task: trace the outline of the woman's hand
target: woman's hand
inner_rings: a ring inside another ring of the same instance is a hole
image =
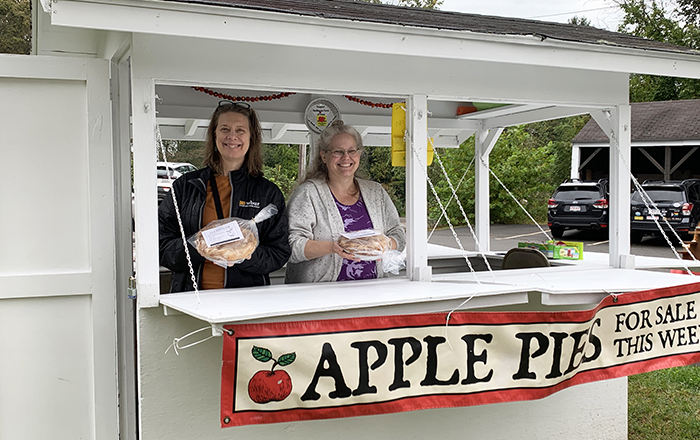
[[[332,242],[332,253],[335,253],[345,259],[359,261],[359,258],[355,257],[354,254],[348,252],[344,249],[337,242],[333,241],[335,242]]]
[[[359,259],[339,246],[336,241],[326,241],[308,240],[304,249],[304,253],[307,259],[310,260],[329,254],[337,254],[343,258],[358,261]]]

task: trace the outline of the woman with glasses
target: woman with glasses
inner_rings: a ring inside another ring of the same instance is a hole
[[[307,175],[305,181],[294,191],[289,200],[289,237],[292,253],[286,271],[286,283],[295,283],[378,278],[384,275],[381,265],[374,261],[361,261],[338,245],[337,240],[341,233],[370,229],[379,230],[389,238],[391,249],[403,250],[405,246],[405,233],[401,225],[397,211],[389,196],[379,183],[358,178],[355,174],[359,166],[363,147],[361,136],[352,126],[346,125],[341,121],[335,121],[321,133],[319,141],[319,158]]]
[[[192,245],[188,244],[189,253],[199,289],[213,289],[270,285],[269,273],[279,269],[285,264],[290,254],[288,239],[288,225],[284,197],[276,185],[263,177],[263,160],[261,151],[262,131],[256,112],[246,103],[221,101],[212,116],[206,136],[204,165],[202,169],[185,174],[173,182],[172,190],[159,207],[160,263],[172,271],[171,292],[194,290],[176,212],[180,214],[185,236],[189,237],[214,220],[232,217],[251,219],[262,209],[272,203],[277,207],[278,213],[268,219],[258,223],[258,246],[247,260],[227,268],[221,267],[202,257]],[[174,196],[178,206],[176,210]]]

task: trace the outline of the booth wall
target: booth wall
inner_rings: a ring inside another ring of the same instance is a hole
[[[107,63],[101,60],[28,56],[0,55],[0,158],[0,230],[4,231],[0,248],[0,439],[42,440],[113,439],[118,438],[116,369],[114,223],[113,179]]]
[[[211,440],[241,438],[301,440],[331,438],[338,440],[355,440],[359,438],[370,440],[448,438],[503,440],[521,439],[614,440],[627,439],[627,379],[623,378],[571,387],[541,400],[467,407],[435,409],[383,415],[226,428],[220,428],[220,402],[222,338],[214,338],[175,354],[172,349],[164,353],[175,338],[205,326],[202,322],[185,315],[164,316],[161,309],[142,309],[140,313],[141,405],[142,440],[167,439],[193,439]],[[182,345],[207,336],[207,331],[193,336],[194,340],[183,340]]]

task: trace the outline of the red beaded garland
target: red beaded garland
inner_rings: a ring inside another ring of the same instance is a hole
[[[358,98],[350,95],[343,95],[345,98],[351,101],[374,108],[383,108],[388,109],[392,108],[393,104],[379,103],[377,103],[361,99]]]
[[[257,102],[262,100],[269,101],[284,98],[296,94],[295,92],[283,92],[278,94],[254,97],[236,96],[229,95],[218,92],[202,87],[192,86],[193,89],[216,97],[220,99],[226,99],[235,102]]]
[[[296,94],[295,92],[283,92],[278,94],[253,97],[239,96],[234,96],[221,93],[202,87],[192,86],[193,89],[216,97],[220,99],[226,99],[235,102],[249,102],[270,101],[287,97]],[[388,109],[392,108],[393,104],[379,103],[372,102],[349,95],[343,95],[346,99],[360,104],[374,108],[383,108]]]

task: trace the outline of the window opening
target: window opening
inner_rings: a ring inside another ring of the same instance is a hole
[[[181,218],[178,202],[174,190],[172,190],[171,193],[178,223],[182,239],[191,278],[198,303],[200,303],[200,299],[199,295],[198,286],[194,272],[192,262],[189,251],[187,240]],[[159,149],[167,168],[170,169],[170,165],[167,161],[165,149],[163,143],[159,125],[155,124],[155,133],[157,148]],[[173,180],[173,171],[167,173],[167,177],[172,188]]]
[[[428,174],[426,164],[424,164],[421,158],[419,158],[415,148],[410,148],[413,152],[414,158],[421,168],[426,178],[432,193],[438,203],[442,214],[445,218],[452,234],[467,264],[478,285],[482,284],[468,257],[468,255],[462,244],[446,211],[446,209],[438,195],[438,194]],[[404,139],[407,145],[411,144],[410,136],[408,130],[405,130]],[[450,186],[456,199],[456,194],[454,189],[450,183]],[[487,261],[489,272],[493,277],[491,268]],[[476,237],[472,229],[475,241]],[[459,204],[459,200],[457,197],[457,201]],[[467,301],[472,298],[470,296]]]
[[[474,163],[476,157],[473,157],[470,163],[465,171],[461,177],[456,187],[455,192],[459,189],[471,167]],[[433,234],[443,217],[442,212],[439,217],[435,223],[428,237],[428,242]],[[444,207],[448,208],[451,203],[454,199],[456,195],[452,195]]]
[[[470,231],[475,242],[476,247],[483,259],[487,267],[491,273],[492,269],[486,257],[485,253],[481,250],[481,246],[475,232],[472,227],[467,215],[457,195],[456,188],[452,184],[452,183],[440,157],[436,151],[434,151],[435,157],[452,193],[450,200],[455,199],[462,215],[467,224]],[[435,193],[436,198],[438,193]],[[447,218],[446,212],[444,212],[446,217]]]
[[[625,169],[630,176],[637,193],[641,195],[641,199],[648,211],[652,209],[659,210],[659,208],[653,200],[642,187],[637,178],[632,174],[630,166],[622,153],[621,153],[619,145],[617,142],[610,142],[615,145],[616,151]],[[692,276],[696,276],[688,267],[680,255],[676,250],[671,241],[658,220],[658,216],[652,216],[652,219],[668,245],[676,257],[681,263],[686,272]],[[689,245],[685,244],[674,229],[669,223],[667,219],[664,216],[663,220],[678,242],[683,243],[683,247],[689,251]],[[687,252],[695,262],[698,262],[697,258],[691,252]]]

